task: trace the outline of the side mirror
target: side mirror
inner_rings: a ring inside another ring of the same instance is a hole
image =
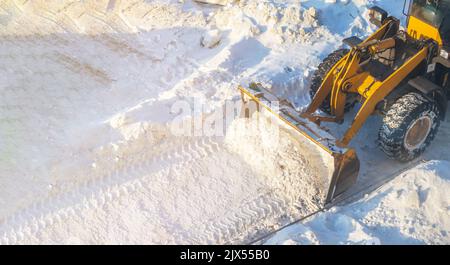
[[[369,21],[376,26],[381,27],[388,16],[388,13],[384,10],[381,8],[377,6],[376,6],[369,8],[369,17],[370,17]]]

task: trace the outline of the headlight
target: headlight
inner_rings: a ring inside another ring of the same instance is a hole
[[[443,49],[441,49],[440,52],[440,56],[448,60],[449,59],[449,55],[447,51]]]

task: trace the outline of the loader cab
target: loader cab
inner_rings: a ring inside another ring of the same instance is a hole
[[[416,39],[426,38],[430,38],[436,41],[441,46],[450,46],[450,0],[411,0],[410,2],[407,26],[407,31],[410,36]]]
[[[407,29],[408,35],[417,40],[424,38],[431,38],[439,44],[439,52],[433,61],[437,65],[435,73],[435,78],[434,82],[446,89],[447,98],[450,99],[450,82],[449,78],[450,68],[450,59],[449,55],[450,51],[450,0],[411,0],[410,2]]]

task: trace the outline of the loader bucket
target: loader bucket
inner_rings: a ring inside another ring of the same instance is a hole
[[[257,111],[263,111],[267,113],[277,120],[279,125],[282,130],[289,131],[295,140],[301,142],[301,147],[307,150],[302,151],[302,155],[309,156],[317,156],[321,159],[314,160],[320,164],[315,166],[319,172],[316,176],[318,179],[314,181],[320,191],[320,203],[324,206],[331,203],[334,199],[345,191],[356,182],[360,167],[360,163],[358,158],[354,149],[343,147],[339,147],[336,142],[336,138],[329,133],[328,130],[301,116],[290,103],[279,99],[266,89],[259,84],[251,84],[249,88],[238,86],[244,103],[255,102],[257,107]]]

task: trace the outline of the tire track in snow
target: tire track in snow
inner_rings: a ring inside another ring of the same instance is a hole
[[[121,196],[125,196],[143,186],[149,181],[149,177],[159,171],[167,170],[172,166],[177,164],[182,165],[203,157],[198,152],[194,152],[194,149],[201,149],[204,156],[210,155],[212,151],[216,151],[221,147],[213,138],[202,138],[199,140],[194,141],[194,145],[190,142],[182,146],[173,153],[178,153],[178,158],[169,158],[170,152],[164,153],[156,157],[141,157],[138,162],[122,170],[114,171],[94,181],[91,180],[84,183],[74,190],[51,199],[36,203],[25,209],[7,218],[4,223],[0,227],[0,244],[14,244],[19,241],[56,222],[71,215],[81,215],[82,209],[86,209],[91,207],[98,208],[110,201]]]
[[[76,218],[83,219],[83,211],[90,209],[100,209],[120,198],[128,196],[143,189],[150,184],[154,184],[152,177],[161,172],[167,172],[176,167],[192,166],[196,163],[201,166],[199,160],[206,157],[216,155],[222,152],[228,152],[219,139],[209,138],[199,138],[165,152],[157,156],[139,154],[132,159],[133,163],[124,168],[110,172],[98,179],[87,181],[72,191],[35,204],[9,217],[0,227],[0,244],[18,244],[32,238],[40,231],[57,223],[62,223],[66,220]],[[283,224],[282,219],[282,211],[288,208],[287,202],[276,195],[281,190],[273,189],[262,193],[258,196],[240,204],[237,208],[233,209],[221,216],[215,216],[201,222],[201,234],[190,231],[185,231],[188,235],[179,239],[199,243],[224,243],[228,244],[248,242],[266,231]]]
[[[0,215],[0,220],[16,211],[33,203],[35,197],[46,196],[49,191],[48,184],[53,183],[53,176],[59,176],[65,161],[72,159],[65,148],[67,133],[79,133],[71,129],[72,125],[82,128],[85,122],[90,123],[81,109],[95,112],[90,118],[100,120],[139,102],[143,99],[151,98],[171,87],[196,67],[196,59],[189,60],[189,56],[178,54],[172,55],[174,46],[166,47],[164,35],[157,32],[130,32],[116,16],[120,16],[135,26],[147,28],[148,24],[140,24],[147,18],[136,16],[137,12],[154,9],[167,4],[136,1],[135,10],[127,10],[132,3],[122,1],[116,3],[114,9],[107,12],[102,9],[102,1],[83,3],[75,1],[0,1],[1,8],[11,14],[8,24],[0,29],[5,48],[5,57],[12,63],[4,63],[9,67],[0,67],[4,75],[13,87],[7,87],[6,104],[0,108],[6,109],[7,130],[2,129],[1,137],[6,138],[8,159],[5,164],[0,158],[0,167],[5,174],[10,174],[10,178],[1,185],[7,188],[15,186],[21,187],[15,192],[7,193]],[[36,157],[47,156],[51,163],[39,165],[31,170],[31,153]],[[97,15],[102,17],[103,22],[86,14],[84,9],[96,9]],[[104,23],[111,25],[109,32],[97,32],[98,28],[105,28]],[[89,153],[88,146],[81,143],[74,152],[78,153],[78,147]],[[66,180],[65,186],[76,185],[78,180]],[[30,165],[15,166],[14,161],[26,161]],[[178,39],[183,31],[179,28],[174,34],[180,34],[169,37]],[[183,16],[196,18],[196,14],[180,12]],[[51,144],[44,144],[43,150],[33,148],[49,141],[49,137]],[[175,17],[175,13],[162,14],[166,18]],[[139,85],[129,85],[130,78]],[[133,78],[124,75],[127,71],[133,74]],[[164,74],[153,77],[152,71]],[[115,65],[127,65],[127,69]],[[122,95],[123,91],[128,87],[132,87]],[[55,172],[48,169],[55,166]],[[91,36],[85,32],[94,32]],[[171,33],[176,30],[166,29]],[[34,181],[26,181],[30,177]],[[33,186],[35,182],[40,186]]]

